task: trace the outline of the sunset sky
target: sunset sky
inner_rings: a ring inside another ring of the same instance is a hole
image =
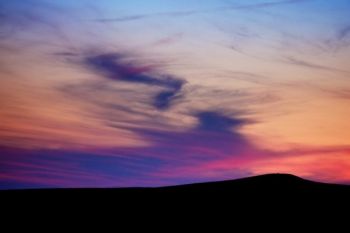
[[[350,184],[350,0],[127,0],[0,0],[0,189],[63,187],[109,187],[158,186],[232,179],[268,173],[290,173],[305,178],[324,182]]]

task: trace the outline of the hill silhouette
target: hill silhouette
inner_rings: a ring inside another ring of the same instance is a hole
[[[74,207],[80,211],[88,213],[94,208],[101,209],[105,207],[112,209],[120,214],[128,211],[143,216],[148,216],[150,210],[170,212],[177,209],[181,211],[191,209],[197,212],[206,213],[209,209],[217,211],[224,209],[228,211],[246,211],[250,208],[272,209],[283,212],[289,209],[303,208],[307,206],[312,210],[343,207],[350,201],[350,186],[333,184],[318,183],[287,174],[269,174],[233,180],[152,188],[116,188],[50,189],[12,190],[0,191],[0,196],[3,206],[13,211],[15,206],[29,210],[43,208],[50,212],[54,209],[68,210]]]
[[[75,195],[75,194],[128,195],[136,195],[177,194],[189,195],[203,193],[210,193],[220,195],[232,195],[261,194],[259,195],[268,194],[327,194],[345,193],[350,194],[350,186],[345,185],[322,183],[311,181],[289,174],[268,174],[233,180],[189,184],[173,186],[142,188],[134,187],[136,188],[70,188],[66,189],[62,188],[56,189],[44,189],[10,190],[0,191],[1,194],[24,194],[28,195],[33,194],[37,195],[64,194]]]

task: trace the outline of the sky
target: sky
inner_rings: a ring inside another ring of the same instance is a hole
[[[308,179],[329,183],[350,184],[350,0],[150,0],[146,1],[136,0],[75,0],[0,0],[0,189],[94,187],[151,187],[233,179],[269,173],[289,173]]]

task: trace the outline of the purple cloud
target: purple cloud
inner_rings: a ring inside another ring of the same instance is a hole
[[[155,94],[154,99],[152,105],[159,110],[163,110],[169,108],[175,98],[178,98],[182,88],[185,83],[183,79],[178,78],[168,75],[158,74],[154,74],[154,66],[142,66],[135,64],[131,62],[126,62],[126,57],[120,54],[105,54],[93,55],[89,56],[84,59],[83,64],[90,69],[94,71],[103,75],[103,77],[107,78],[114,81],[118,81],[125,82],[142,84],[152,86],[156,86],[163,87],[168,89]]]
[[[166,185],[222,178],[227,173],[219,171],[212,176],[201,175],[196,173],[188,174],[177,173],[177,171],[191,167],[198,167],[205,163],[235,156],[244,156],[248,151],[252,153],[257,150],[246,138],[236,130],[250,121],[239,118],[226,116],[223,112],[209,111],[207,112],[198,112],[193,115],[198,121],[197,125],[190,129],[180,132],[176,132],[170,126],[166,131],[154,129],[131,129],[150,142],[150,146],[142,147],[114,148],[98,148],[87,151],[81,150],[67,150],[59,149],[55,150],[49,149],[40,150],[34,149],[19,149],[0,147],[0,189],[9,188],[15,188],[64,187],[104,187],[139,186],[151,186]],[[237,176],[241,172],[235,171]]]

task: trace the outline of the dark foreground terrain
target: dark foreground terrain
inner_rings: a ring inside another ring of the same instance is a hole
[[[50,227],[59,226],[64,219],[70,219],[74,222],[81,217],[84,221],[83,225],[88,225],[95,222],[96,218],[109,219],[114,227],[124,223],[129,227],[139,227],[143,229],[147,224],[153,227],[167,221],[167,227],[172,228],[182,223],[190,223],[196,226],[204,226],[208,223],[215,223],[215,229],[225,223],[235,229],[240,225],[247,229],[252,229],[263,226],[257,223],[262,222],[271,226],[283,225],[279,232],[284,232],[286,228],[302,225],[304,230],[304,223],[310,224],[313,230],[314,226],[320,227],[324,223],[328,223],[332,217],[336,219],[332,229],[342,223],[348,224],[348,211],[350,207],[350,186],[319,183],[302,179],[293,175],[279,174],[271,174],[229,181],[214,182],[155,188],[85,189],[52,189],[30,190],[16,190],[0,191],[0,199],[2,210],[7,219],[16,219],[20,216],[26,218],[34,217],[40,222],[44,222],[44,219],[55,219],[59,222]],[[148,223],[145,225],[141,224],[144,219]],[[315,222],[310,221],[314,218]]]
[[[135,198],[139,200],[159,197],[163,198],[172,196],[176,197],[195,198],[200,198],[205,196],[211,198],[217,198],[221,199],[228,198],[253,196],[258,197],[274,197],[278,198],[290,196],[317,197],[317,196],[334,197],[338,197],[346,195],[350,199],[350,186],[333,184],[319,183],[303,179],[293,175],[285,174],[269,174],[264,175],[234,180],[192,184],[154,188],[105,188],[65,189],[44,189],[22,190],[14,190],[0,191],[0,196],[17,197],[22,198],[27,197],[44,198],[56,196],[59,197],[68,197],[72,198],[77,197],[82,198],[86,196],[99,197],[106,199],[111,198],[115,199],[122,198]]]
[[[350,205],[350,186],[312,182],[292,175],[284,174],[270,174],[229,181],[203,183],[157,188],[122,188],[100,189],[48,189],[26,190],[14,190],[0,191],[0,201],[3,212],[12,217],[19,215],[31,216],[34,210],[44,215],[48,213],[65,213],[63,217],[67,215],[79,216],[83,214],[97,216],[104,213],[112,213],[113,218],[120,216],[133,218],[136,214],[140,218],[154,218],[154,213],[167,219],[171,214],[190,217],[208,215],[215,217],[223,215],[229,217],[234,215],[247,216],[255,215],[259,218],[271,218],[271,212],[275,219],[283,213],[296,213],[307,216],[331,216],[336,213],[348,212]]]

